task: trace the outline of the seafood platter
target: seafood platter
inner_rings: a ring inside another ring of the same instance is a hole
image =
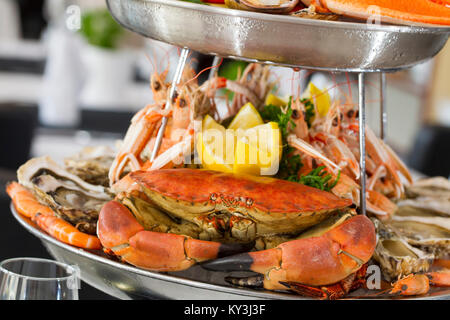
[[[364,72],[394,70],[415,64],[436,55],[447,39],[450,11],[447,1],[409,0],[427,13],[420,15],[413,4],[406,13],[379,5],[382,23],[400,23],[416,26],[380,25],[370,30],[375,52],[386,58],[408,39],[411,45],[429,43],[427,51],[409,52],[389,65],[378,59],[349,60],[349,64],[324,65],[327,70],[359,71],[359,101],[355,102],[350,94],[332,95],[311,83],[303,90],[285,97],[278,94],[279,84],[269,63],[319,68],[321,54],[314,62],[302,64],[296,57],[245,50],[255,41],[250,34],[256,27],[234,34],[235,52],[222,52],[217,41],[209,47],[202,39],[203,49],[171,37],[172,28],[177,27],[185,41],[190,41],[180,22],[164,19],[177,8],[196,10],[218,22],[214,15],[223,13],[223,24],[228,18],[240,19],[239,29],[252,19],[274,22],[279,26],[302,25],[312,30],[350,28],[367,31],[360,22],[321,18],[341,13],[338,4],[347,5],[345,11],[359,18],[358,5],[379,1],[306,1],[307,16],[287,16],[299,2],[283,0],[277,8],[249,9],[256,1],[227,2],[225,8],[173,1],[139,0],[108,0],[110,11],[122,24],[147,36],[183,47],[174,77],[168,80],[168,70],[155,71],[150,80],[154,101],[134,115],[123,141],[113,150],[102,147],[85,149],[60,164],[47,157],[32,158],[17,170],[17,180],[8,184],[7,191],[12,200],[12,214],[29,231],[38,237],[56,259],[80,266],[82,279],[97,288],[119,298],[240,299],[446,299],[450,296],[450,181],[443,177],[415,178],[393,149],[365,123]],[[232,80],[212,71],[207,81],[198,83],[198,75],[186,61],[191,50],[265,63],[249,62]],[[384,35],[393,35],[388,46]],[[159,26],[149,30],[150,22]]]

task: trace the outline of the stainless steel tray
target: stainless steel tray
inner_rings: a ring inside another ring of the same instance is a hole
[[[250,12],[170,0],[107,0],[110,11],[117,21],[125,27],[147,37],[207,54],[211,54],[251,61],[295,67],[334,71],[352,71],[356,72],[393,71],[412,66],[433,57],[443,48],[449,36],[450,28],[385,25],[369,25],[357,22],[315,20],[288,16]]]
[[[18,214],[11,203],[11,211],[16,220],[28,231],[40,239],[49,252],[56,260],[80,267],[82,280],[94,287],[117,298],[124,299],[152,299],[159,298],[166,299],[221,300],[242,299],[246,300],[255,299],[291,299],[304,300],[309,299],[294,294],[261,290],[255,290],[231,287],[223,281],[224,273],[206,271],[199,266],[195,266],[183,272],[171,273],[162,273],[147,271],[109,259],[100,251],[88,251],[65,244],[53,238],[36,228],[30,220]],[[415,297],[409,299],[422,299],[445,300],[450,299],[450,288],[433,288],[427,296]],[[370,293],[364,290],[359,290],[349,295],[350,299],[357,297],[361,298]]]

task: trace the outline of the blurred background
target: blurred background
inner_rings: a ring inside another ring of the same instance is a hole
[[[0,259],[24,256],[49,257],[38,240],[23,230],[10,214],[9,203],[4,186],[7,181],[14,180],[17,168],[31,157],[47,155],[59,161],[87,146],[103,145],[114,146],[117,140],[122,138],[134,113],[152,101],[149,79],[152,72],[175,68],[178,55],[177,48],[133,34],[117,25],[107,11],[104,0],[65,1],[61,0],[0,0],[0,203],[1,207],[0,232]],[[450,43],[446,48],[432,60],[409,70],[387,75],[387,110],[388,114],[387,141],[401,156],[410,167],[423,174],[450,177]],[[292,88],[304,88],[311,79],[320,89],[330,89],[338,83],[341,90],[346,90],[356,96],[357,91],[355,75],[349,75],[350,87],[345,74],[312,73],[276,67],[275,72],[281,80],[281,94],[292,95]],[[371,73],[368,77],[368,123],[375,131],[379,130],[379,76]],[[79,299],[108,299],[112,298],[83,283]],[[198,72],[212,64],[212,57],[196,54],[191,59]],[[235,62],[225,61],[221,68],[234,68]],[[203,81],[209,72],[205,72],[199,80]]]

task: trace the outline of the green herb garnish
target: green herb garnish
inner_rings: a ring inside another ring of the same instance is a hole
[[[299,178],[295,176],[292,176],[287,180],[296,182],[312,187],[325,191],[329,191],[339,182],[341,172],[339,171],[338,175],[333,182],[329,181],[332,179],[332,175],[327,173],[324,166],[319,166],[307,174],[302,176]]]
[[[289,104],[284,108],[272,105],[266,105],[260,113],[262,118],[266,122],[272,121],[277,123],[281,133],[282,139],[282,156],[278,173],[278,177],[282,179],[287,179],[291,176],[296,175],[302,166],[300,155],[293,155],[292,153],[295,149],[289,146],[287,142],[288,128],[290,124],[293,127],[297,126],[291,117],[293,112],[291,105],[293,99],[289,98]]]
[[[288,105],[284,108],[272,105],[267,105],[262,109],[260,113],[264,121],[267,122],[272,121],[277,122],[282,136],[283,150],[279,170],[277,175],[280,179],[284,179],[289,181],[296,182],[328,192],[337,184],[340,178],[340,171],[334,181],[331,181],[332,175],[327,173],[325,170],[325,166],[319,166],[307,174],[299,177],[298,173],[303,165],[299,154],[295,155],[293,153],[295,149],[287,144],[288,128],[290,124],[294,129],[296,125],[291,117],[293,112],[291,105],[292,101],[290,97]],[[308,99],[304,99],[301,101],[305,106],[305,120],[310,128],[312,119],[315,114],[313,103]]]
[[[305,120],[308,126],[308,128],[310,128],[312,123],[312,118],[313,118],[315,114],[315,110],[314,105],[311,101],[310,99],[306,99],[306,98],[301,100],[305,107]]]

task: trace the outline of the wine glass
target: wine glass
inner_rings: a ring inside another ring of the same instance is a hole
[[[79,279],[77,268],[66,264],[51,260],[36,258],[11,258],[0,263],[0,300],[78,300]]]

